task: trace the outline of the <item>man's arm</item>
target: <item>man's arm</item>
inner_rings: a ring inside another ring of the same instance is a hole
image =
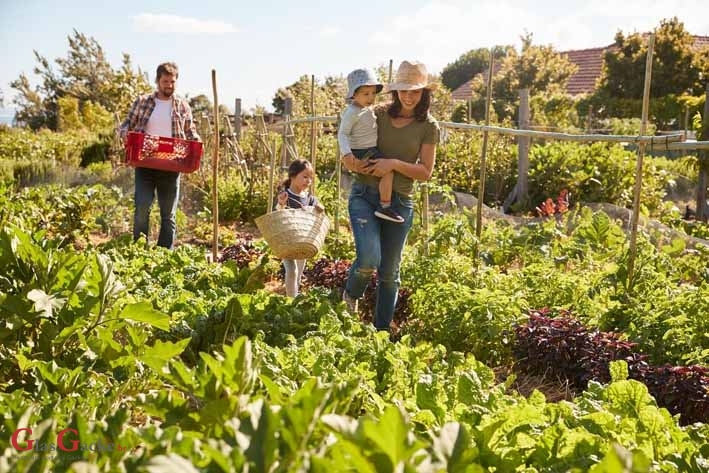
[[[135,128],[137,120],[137,115],[139,107],[140,101],[140,96],[133,103],[126,118],[119,128],[118,131],[121,138],[124,142],[127,138],[127,133]]]
[[[189,140],[202,141],[197,131],[195,121],[194,121],[190,106],[184,101],[185,106],[184,123],[184,127],[186,138]]]

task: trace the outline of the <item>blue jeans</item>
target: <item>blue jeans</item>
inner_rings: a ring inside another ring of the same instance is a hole
[[[393,317],[400,284],[400,265],[404,246],[413,221],[413,202],[410,198],[394,193],[392,197],[392,208],[404,218],[404,222],[400,224],[386,221],[375,217],[374,213],[380,203],[378,188],[359,183],[353,183],[348,204],[351,225],[355,243],[356,257],[350,269],[345,289],[352,298],[361,298],[376,268],[378,279],[374,325],[378,330],[388,330]]]
[[[142,234],[148,237],[149,233],[149,218],[156,191],[161,218],[160,231],[157,245],[171,249],[175,240],[176,226],[176,213],[179,195],[180,173],[137,167],[135,171],[135,192],[134,197],[135,203],[133,237],[136,241]]]

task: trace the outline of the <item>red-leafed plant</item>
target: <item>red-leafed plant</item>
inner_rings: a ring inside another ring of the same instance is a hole
[[[588,329],[565,311],[555,318],[548,308],[531,312],[528,322],[515,327],[516,338],[513,350],[516,361],[516,369],[522,373],[557,377],[568,381],[573,389],[583,391],[591,380],[605,383],[610,381],[609,365],[611,361],[624,360],[628,366],[629,377],[645,384],[659,406],[667,408],[671,414],[680,414],[680,424],[687,425],[696,422],[709,423],[709,369],[697,365],[688,367],[650,366],[647,361],[647,356],[636,352],[637,344],[624,340],[616,333]]]
[[[536,212],[540,217],[559,216],[569,210],[569,199],[570,195],[567,189],[562,189],[556,199],[548,198],[545,201],[535,208]]]

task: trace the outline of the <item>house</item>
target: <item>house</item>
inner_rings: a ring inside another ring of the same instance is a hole
[[[577,50],[564,51],[559,54],[567,56],[570,61],[578,66],[578,70],[569,78],[566,89],[568,94],[574,96],[582,94],[591,93],[596,90],[596,84],[601,75],[604,55],[607,50],[613,47],[613,44],[607,46]],[[471,85],[473,78],[456,89],[452,93],[452,100],[466,101],[471,95]],[[709,47],[709,36],[694,36],[694,48],[700,49]]]

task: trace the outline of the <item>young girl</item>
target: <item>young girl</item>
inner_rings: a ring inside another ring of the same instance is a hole
[[[288,170],[288,178],[282,182],[280,188],[283,189],[278,195],[277,199],[276,210],[280,210],[288,208],[305,209],[309,207],[313,207],[318,211],[323,211],[324,208],[315,197],[309,193],[309,189],[312,184],[314,176],[314,172],[310,163],[304,159],[297,159],[290,163]],[[305,267],[305,259],[292,260],[290,259],[284,259],[286,293],[288,297],[295,297],[299,292],[300,281]]]
[[[385,158],[377,149],[377,122],[373,108],[375,97],[382,89],[383,85],[379,83],[373,71],[366,69],[357,69],[348,74],[348,88],[347,99],[352,101],[341,114],[341,121],[338,130],[338,141],[340,148],[341,159],[352,157],[363,160]],[[393,172],[382,175],[379,181],[380,204],[373,214],[378,218],[396,223],[404,223],[403,217],[397,213],[391,205],[393,181]]]

